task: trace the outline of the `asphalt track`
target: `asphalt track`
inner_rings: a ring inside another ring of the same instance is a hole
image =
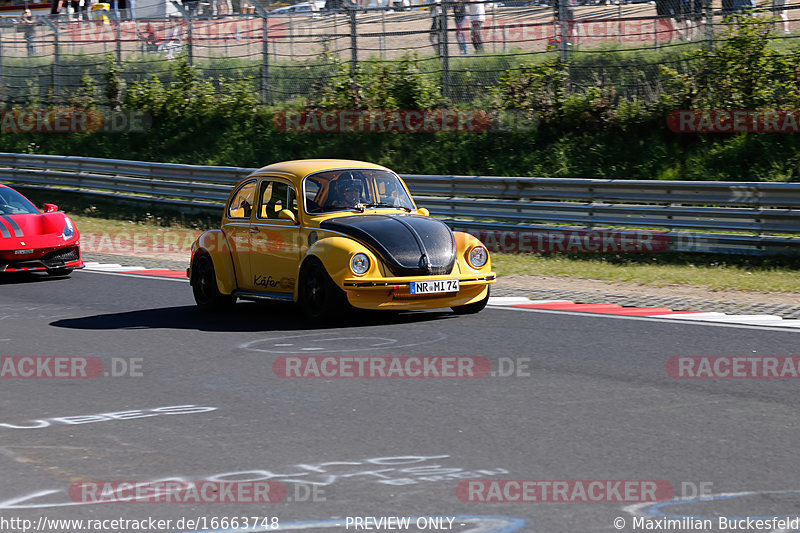
[[[634,514],[649,516],[747,517],[798,516],[800,481],[797,457],[799,396],[797,379],[674,379],[665,370],[667,359],[677,356],[800,356],[799,332],[730,325],[698,324],[535,310],[489,308],[477,315],[457,317],[441,312],[354,316],[346,327],[309,329],[291,306],[239,303],[229,316],[204,316],[195,310],[188,283],[181,281],[78,271],[68,279],[10,278],[0,284],[0,356],[86,356],[102,358],[106,373],[122,372],[123,362],[137,371],[88,379],[0,379],[0,519],[115,519],[277,516],[282,530],[347,531],[342,525],[347,516],[456,516],[452,531],[615,532],[614,518],[623,517],[629,533]],[[294,355],[479,356],[490,360],[496,372],[512,360],[522,376],[490,376],[480,379],[289,379],[276,376],[272,364],[278,356]],[[460,480],[667,480],[676,490],[671,501],[635,506],[622,502],[482,503],[461,501],[455,492]],[[148,481],[175,478],[188,481],[270,480],[283,482],[289,497],[281,503],[86,503],[68,492],[71,484],[84,481]]]

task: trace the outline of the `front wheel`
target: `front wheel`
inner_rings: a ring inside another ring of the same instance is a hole
[[[349,308],[346,296],[342,290],[337,287],[326,271],[322,263],[316,259],[310,259],[304,267],[300,277],[300,287],[299,302],[305,315],[310,321],[319,323],[331,321],[335,317],[340,315]]]
[[[474,314],[479,312],[483,310],[486,306],[489,300],[490,292],[490,287],[487,287],[487,292],[485,298],[477,302],[465,305],[453,307],[451,308],[454,313],[458,315]]]
[[[197,305],[201,310],[208,311],[222,310],[228,308],[234,304],[236,299],[234,296],[226,295],[221,294],[218,288],[213,263],[209,255],[203,254],[196,257],[194,264],[192,284],[194,297]]]

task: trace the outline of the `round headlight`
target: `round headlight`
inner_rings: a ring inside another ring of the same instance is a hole
[[[351,269],[353,273],[360,276],[365,274],[369,270],[370,266],[370,260],[366,254],[362,253],[357,253],[352,257],[351,262]]]
[[[481,246],[476,246],[471,249],[468,256],[468,260],[471,266],[475,268],[481,268],[487,263],[488,259],[488,252],[485,247]]]

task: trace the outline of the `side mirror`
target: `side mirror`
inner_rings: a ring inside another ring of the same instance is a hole
[[[45,213],[49,213],[58,211],[58,206],[55,204],[44,204],[44,211]]]
[[[430,213],[428,209],[423,207],[424,208],[418,208],[416,212],[420,215],[423,216],[430,216]]]
[[[278,214],[278,219],[291,220],[294,224],[298,224],[297,219],[294,213],[291,211],[287,209],[282,209]]]

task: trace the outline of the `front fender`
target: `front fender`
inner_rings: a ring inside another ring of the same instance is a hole
[[[483,244],[478,238],[471,234],[466,232],[454,231],[453,233],[456,240],[457,252],[457,258],[461,271],[466,273],[471,272],[480,273],[491,272],[491,255],[490,253],[486,265],[479,269],[476,269],[470,266],[467,260],[467,253],[475,246]]]
[[[205,231],[192,245],[192,260],[190,264],[193,266],[195,253],[206,253],[211,257],[216,277],[218,289],[223,294],[230,295],[237,287],[235,273],[231,255],[231,251],[224,233],[218,229]],[[190,279],[193,283],[192,271],[190,266]]]
[[[366,279],[381,276],[378,258],[367,248],[357,241],[346,237],[333,236],[319,239],[308,249],[307,256],[314,256],[322,262],[328,274],[340,288],[344,288],[344,279],[353,276],[349,266],[352,256],[357,253],[364,253],[370,258],[370,268],[362,277]]]

